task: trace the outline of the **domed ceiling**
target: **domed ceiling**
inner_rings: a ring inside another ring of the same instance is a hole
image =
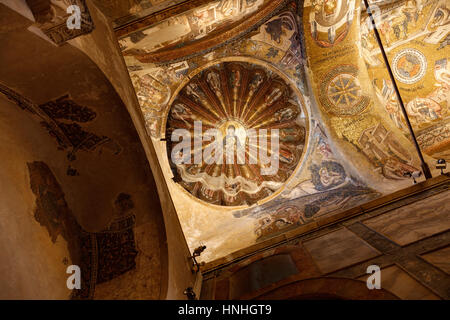
[[[262,66],[247,62],[224,62],[208,67],[193,77],[180,91],[171,104],[166,127],[167,153],[177,182],[193,196],[201,200],[215,205],[232,206],[251,205],[279,191],[300,163],[305,146],[306,136],[306,128],[305,115],[299,99],[292,88],[276,73]],[[183,162],[175,160],[179,147],[178,133],[182,132],[189,133],[189,156],[182,152]],[[277,140],[279,146],[278,153],[276,148]]]

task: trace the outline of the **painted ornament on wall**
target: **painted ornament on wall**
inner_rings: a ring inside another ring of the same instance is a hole
[[[410,174],[420,169],[413,166],[413,158],[409,152],[399,144],[392,131],[388,130],[380,123],[363,131],[358,143],[361,147],[363,152],[370,160],[378,170],[381,169],[381,173],[387,178],[397,180],[406,179],[409,173]]]
[[[403,1],[395,5],[382,7],[380,15],[376,18],[386,51],[391,62],[391,66],[402,96],[408,116],[416,135],[419,144],[424,153],[437,159],[442,158],[449,159],[450,155],[449,115],[450,97],[450,69],[446,50],[450,39],[450,11],[449,2],[444,0],[425,1],[421,0]],[[389,77],[381,61],[382,59],[372,31],[367,28],[368,23],[363,23],[361,27],[361,38],[362,52],[377,96],[397,128],[401,129],[406,136],[408,135],[407,127]]]
[[[237,218],[245,216],[255,218],[254,231],[259,241],[266,239],[299,226],[368,201],[381,195],[351,176],[345,169],[331,149],[329,144],[329,140],[320,124],[313,119],[313,128],[311,136],[312,151],[305,164],[306,170],[302,170],[298,177],[299,181],[292,189],[285,190],[280,197],[271,202],[250,209],[239,211],[233,215]]]
[[[320,85],[319,99],[326,112],[335,116],[353,116],[358,114],[365,110],[369,105],[370,101],[368,97],[364,95],[358,78],[358,70],[356,66],[350,65],[341,65],[326,73]]]
[[[176,181],[195,197],[211,204],[226,206],[250,205],[267,197],[278,191],[295,171],[301,160],[306,141],[307,119],[300,101],[289,84],[275,72],[270,71],[261,65],[245,62],[223,62],[212,66],[195,75],[181,90],[172,103],[166,126],[166,135],[168,155]],[[189,139],[180,150],[180,138],[172,138],[181,132],[189,135]],[[174,160],[178,155],[183,161]],[[270,161],[265,161],[264,156],[270,157]],[[275,166],[275,171],[268,172]]]
[[[170,88],[159,79],[151,74],[146,74],[140,77],[134,73],[131,77],[140,105],[144,109],[149,108],[155,111],[160,111],[166,106],[169,101],[171,94]]]

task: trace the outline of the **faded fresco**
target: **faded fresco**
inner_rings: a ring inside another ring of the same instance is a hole
[[[400,126],[402,118],[391,115],[381,100],[385,90],[377,87],[383,80],[373,81],[374,74],[381,75],[366,59],[376,59],[362,42],[364,30],[359,2],[350,0],[316,1],[244,1],[216,1],[119,39],[127,66],[151,137],[163,170],[189,246],[193,249],[204,243],[208,248],[202,255],[203,261],[210,261],[292,229],[356,206],[411,184],[408,175],[421,167],[412,144]],[[283,160],[278,177],[260,178],[252,167],[203,164],[190,166],[171,163],[171,133],[177,129],[193,130],[195,121],[202,121],[206,128],[219,127],[226,137],[231,127],[232,139],[245,143],[247,138],[240,134],[242,128],[280,128],[283,135]],[[408,53],[398,57],[398,64],[404,66]],[[422,76],[420,70],[410,77]],[[446,68],[439,57],[439,65]]]

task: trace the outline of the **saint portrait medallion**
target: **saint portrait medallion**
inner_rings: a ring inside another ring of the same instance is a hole
[[[417,82],[425,76],[427,68],[427,61],[424,55],[420,51],[413,49],[408,48],[402,50],[394,57],[392,65],[395,78],[399,81],[406,84],[413,84]]]

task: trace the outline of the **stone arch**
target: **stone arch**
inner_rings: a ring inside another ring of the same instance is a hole
[[[0,280],[9,289],[2,292],[5,298],[69,298],[71,294],[66,288],[66,265],[77,262],[86,265],[86,291],[76,298],[115,298],[154,299],[165,298],[168,290],[168,248],[162,207],[156,191],[157,186],[142,144],[122,99],[97,65],[78,49],[68,44],[56,47],[26,29],[33,23],[4,6],[0,13],[8,28],[0,36],[9,49],[1,52],[0,96],[2,125],[0,129],[2,133],[2,179],[5,183],[1,190],[8,199],[0,215],[4,227],[5,247],[2,266],[9,277]],[[106,247],[120,249],[110,253]],[[32,270],[37,270],[45,275],[35,274]],[[34,280],[35,286],[25,284]],[[129,283],[137,285],[130,289]],[[124,246],[117,239],[123,239]]]

